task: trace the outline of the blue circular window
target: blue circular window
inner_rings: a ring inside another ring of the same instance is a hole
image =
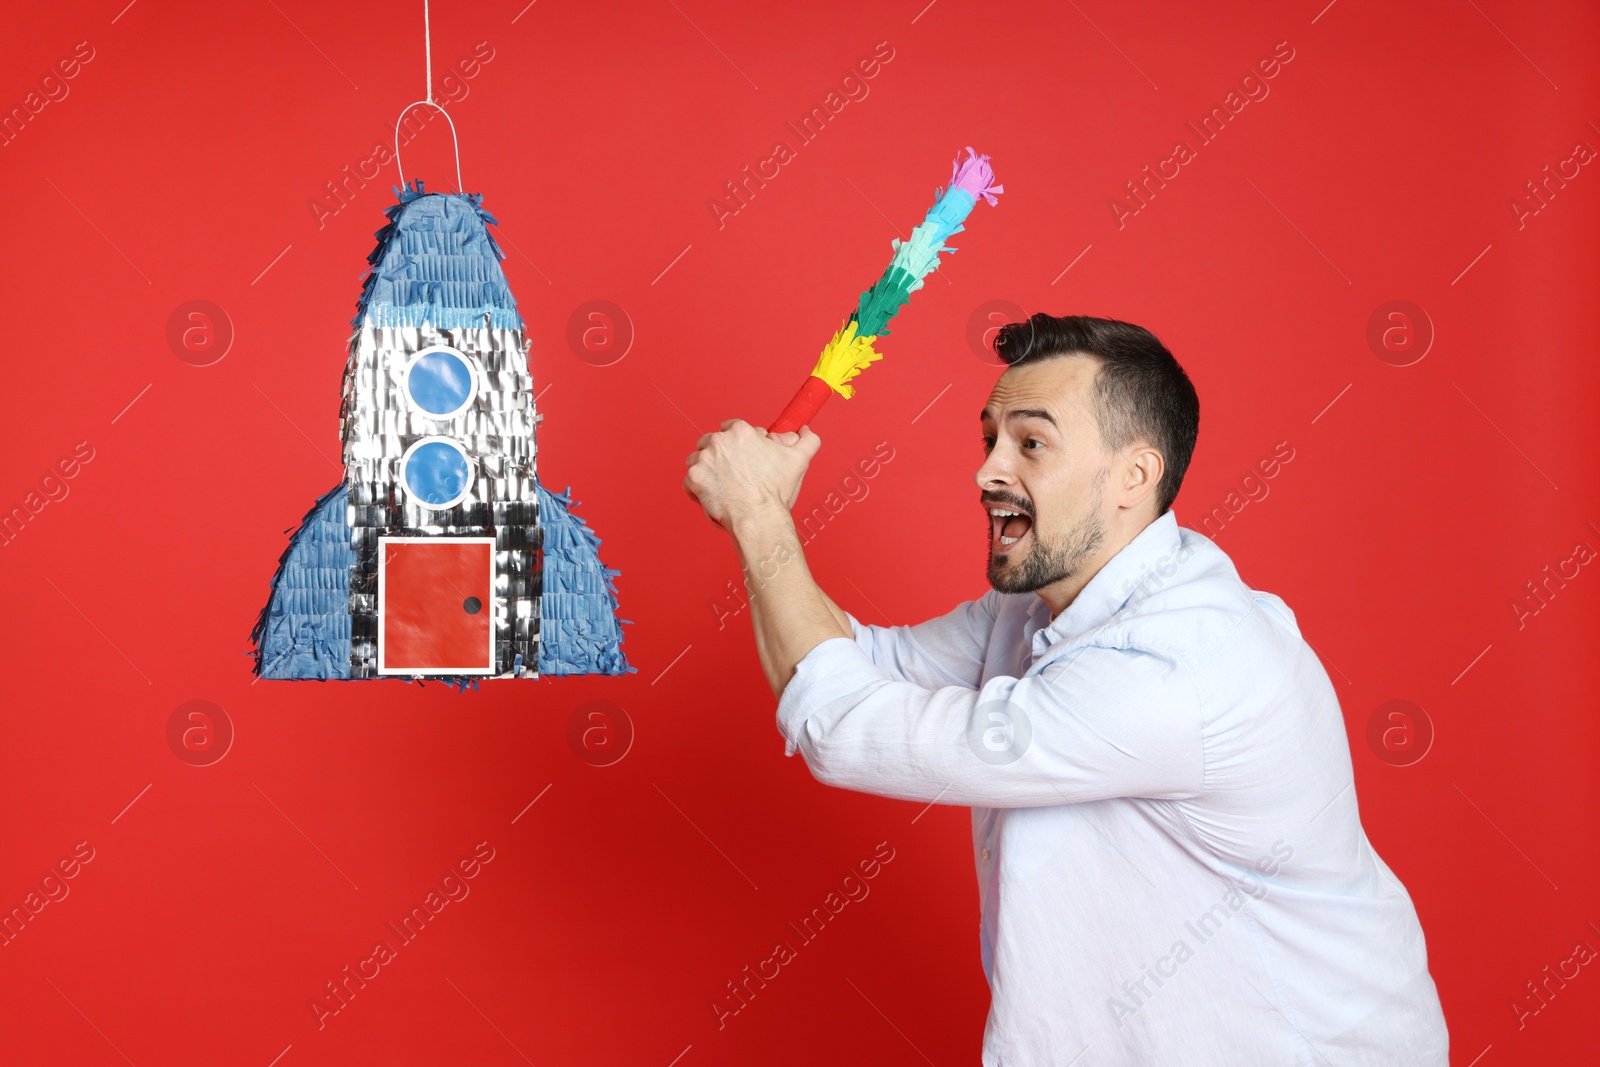
[[[419,505],[435,510],[452,507],[464,499],[472,486],[474,472],[462,446],[449,439],[434,437],[418,441],[408,448],[402,460],[401,479],[408,495]]]
[[[444,346],[433,346],[417,354],[408,365],[405,377],[405,390],[411,403],[429,417],[442,420],[451,419],[467,409],[474,400],[477,389],[477,378],[472,366],[465,356],[454,349]]]

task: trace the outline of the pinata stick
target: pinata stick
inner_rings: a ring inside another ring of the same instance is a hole
[[[873,337],[857,335],[858,322],[852,317],[841,328],[823,350],[813,371],[769,431],[775,433],[790,432],[809,422],[832,392],[836,392],[848,399],[854,394],[854,387],[848,383],[872,362],[883,357],[872,348]]]
[[[888,323],[937,266],[940,253],[954,252],[943,241],[965,228],[961,224],[981,197],[993,206],[1004,187],[996,183],[988,158],[967,147],[968,159],[955,159],[950,187],[939,194],[935,203],[907,241],[892,240],[893,258],[880,279],[861,295],[858,305],[821,353],[813,371],[767,431],[771,433],[793,432],[811,421],[832,392],[850,399],[856,390],[848,383],[881,356],[872,346],[877,337],[888,334]]]
[[[810,375],[778,417],[768,429],[769,433],[784,433],[797,431],[800,427],[809,424],[831,394],[832,388],[827,382],[815,375]]]

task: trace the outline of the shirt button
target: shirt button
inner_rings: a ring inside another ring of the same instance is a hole
[[[981,853],[984,860],[988,860],[990,856],[990,851],[986,848]]]

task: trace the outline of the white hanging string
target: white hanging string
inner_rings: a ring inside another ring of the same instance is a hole
[[[431,29],[429,23],[428,0],[424,0],[425,72],[426,95],[424,99],[407,104],[402,110],[397,118],[394,129],[395,143],[395,158],[400,177],[402,190],[405,186],[403,167],[401,163],[399,134],[401,124],[411,109],[420,105],[432,106],[445,117],[451,131],[457,175],[457,190],[465,191],[461,176],[458,137],[452,120],[445,109],[433,100],[431,85]]]

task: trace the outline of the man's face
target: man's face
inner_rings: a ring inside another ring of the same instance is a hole
[[[1032,592],[1077,573],[1105,540],[1104,489],[1113,456],[1104,448],[1093,410],[1092,391],[1099,360],[1089,356],[1069,356],[1009,369],[1001,375],[982,413],[981,423],[986,459],[975,476],[988,522],[988,581],[1001,592]],[[1013,517],[994,515],[995,511],[1019,513]]]

